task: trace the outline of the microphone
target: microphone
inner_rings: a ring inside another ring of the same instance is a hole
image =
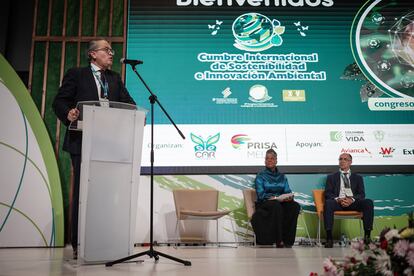
[[[122,58],[120,59],[120,63],[127,64],[132,65],[130,66],[135,66],[139,64],[143,64],[143,61],[139,60],[135,60]]]

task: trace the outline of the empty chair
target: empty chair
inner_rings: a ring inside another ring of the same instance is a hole
[[[251,224],[251,220],[253,215],[255,211],[256,191],[253,189],[244,189],[243,192],[243,196],[246,210],[249,223]],[[255,241],[256,239],[254,234],[254,238],[253,243],[255,246]],[[247,236],[248,229],[246,229],[246,234]]]
[[[176,233],[178,233],[178,224],[180,220],[216,220],[216,241],[218,245],[218,219],[228,214],[232,211],[222,211],[218,210],[219,191],[214,189],[198,190],[181,189],[177,189],[173,191],[177,220],[176,229]]]

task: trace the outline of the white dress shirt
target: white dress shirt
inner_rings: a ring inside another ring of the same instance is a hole
[[[340,198],[351,197],[353,200],[354,201],[353,197],[353,193],[351,189],[352,188],[345,188],[345,184],[343,178],[343,177],[347,177],[349,181],[350,186],[351,184],[350,178],[351,172],[351,170],[345,171],[339,170],[340,174],[340,190],[339,195],[336,199]],[[347,172],[347,176],[343,175]]]

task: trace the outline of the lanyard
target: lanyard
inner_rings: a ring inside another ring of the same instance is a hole
[[[102,82],[101,77],[98,73],[98,71],[96,71],[91,67],[93,73],[95,77],[98,81],[101,87],[102,90],[103,88],[103,93],[104,97],[103,98],[107,99],[108,97],[109,88],[108,83],[106,80],[105,83]],[[100,74],[103,74],[103,72],[100,72]]]
[[[344,183],[345,188],[350,188],[350,179],[343,173],[341,173],[341,176]],[[350,174],[348,173],[347,173],[348,175]]]

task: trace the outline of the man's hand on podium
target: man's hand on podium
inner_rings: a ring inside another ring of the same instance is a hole
[[[72,122],[78,119],[80,111],[76,108],[74,108],[72,109],[68,112],[67,119],[71,122]]]

